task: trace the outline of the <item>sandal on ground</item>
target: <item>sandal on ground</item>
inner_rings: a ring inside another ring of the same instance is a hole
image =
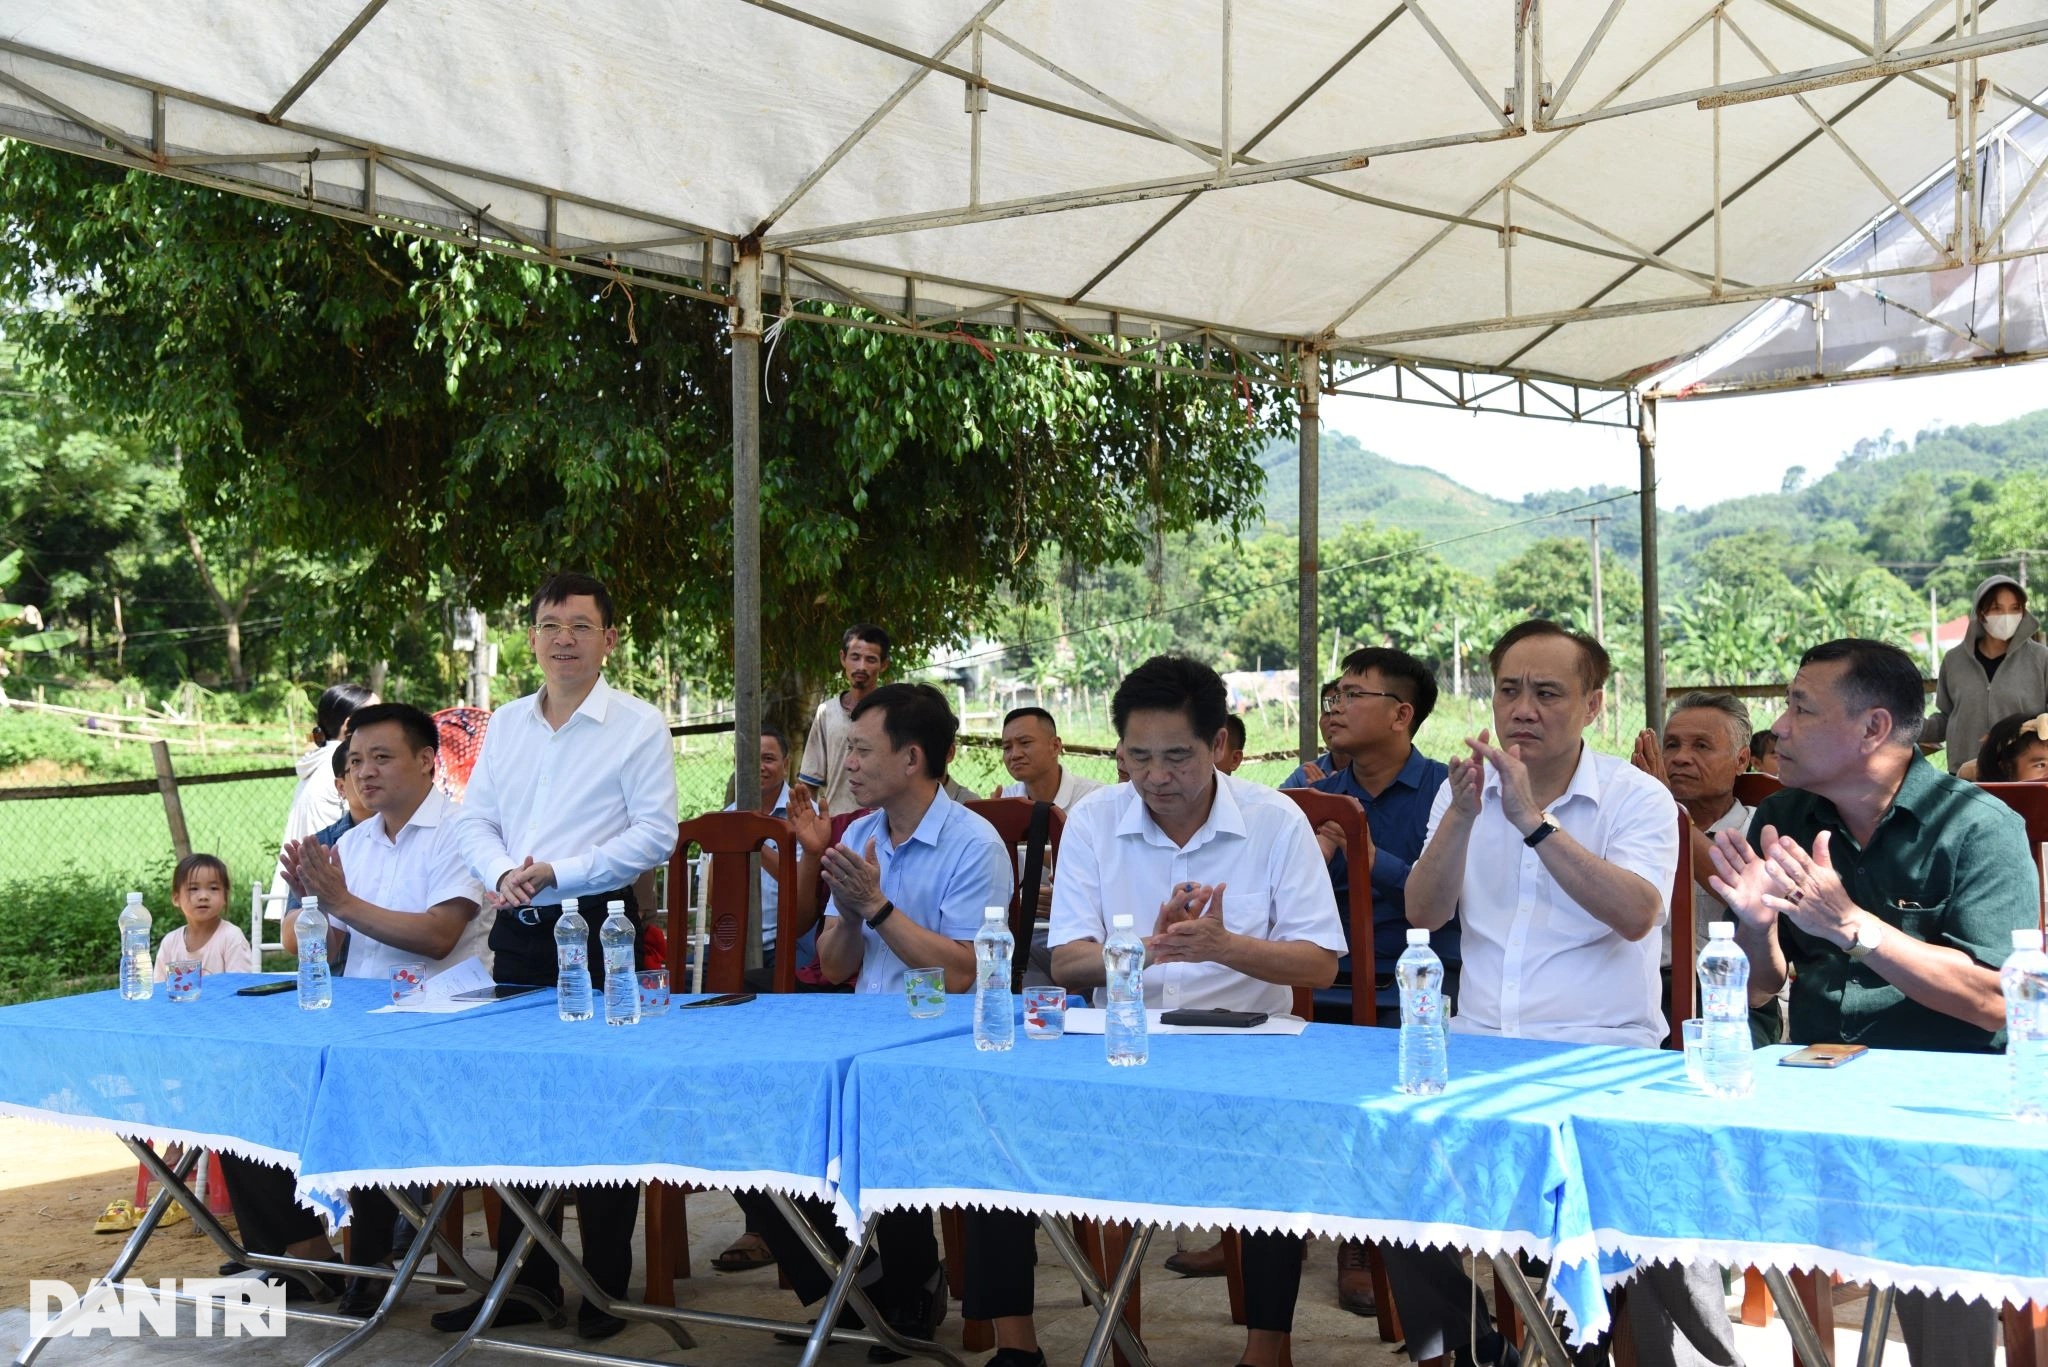
[[[97,1234],[124,1233],[133,1231],[139,1222],[139,1217],[132,1203],[126,1199],[115,1199],[108,1204],[102,1215],[93,1225],[93,1232]]]
[[[723,1252],[712,1260],[713,1270],[729,1273],[753,1271],[774,1264],[774,1256],[759,1235],[749,1232],[742,1235]]]

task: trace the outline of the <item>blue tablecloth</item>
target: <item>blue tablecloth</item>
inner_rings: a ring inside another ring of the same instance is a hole
[[[414,1032],[451,1017],[371,1011],[389,1003],[389,985],[381,980],[337,979],[330,1009],[302,1012],[293,991],[260,997],[236,997],[239,987],[276,980],[256,975],[207,976],[197,1002],[171,1003],[161,983],[150,1000],[130,1003],[109,991],[0,1008],[0,1112],[154,1141],[186,1143],[288,1167],[296,1165],[328,1048],[338,1042]],[[474,1008],[470,1015],[514,1015],[536,999],[526,998]]]
[[[2019,1303],[2048,1300],[2048,1126],[2025,1125],[2006,1116],[2006,1060],[1996,1056],[1876,1051],[1835,1070],[1774,1067],[1786,1048],[1758,1052],[1755,1092],[1742,1100],[1711,1099],[1688,1084],[1678,1055],[1655,1055],[1656,1071],[1612,1089],[1598,1089],[1575,1097],[1573,1128],[1599,1245],[1639,1259],[1708,1259],[1725,1264],[1813,1268],[1897,1287]]]
[[[856,1054],[969,1033],[972,1011],[957,997],[940,1018],[913,1020],[900,995],[771,995],[735,1007],[672,1010],[633,1027],[609,1027],[599,1018],[567,1024],[550,1008],[492,1020],[446,1019],[438,1028],[399,1039],[363,1039],[335,1048],[329,1055],[301,1163],[300,1195],[339,1217],[351,1186],[442,1181],[596,1184],[657,1180],[729,1188],[768,1187],[798,1196],[836,1197],[841,1147],[841,1099],[844,1080]]]
[[[1530,1253],[1558,1264],[1552,1292],[1580,1338],[1604,1328],[1607,1311],[1569,1122],[1573,1089],[1623,1083],[1656,1063],[1650,1051],[1459,1036],[1451,1038],[1449,1086],[1440,1097],[1410,1097],[1395,1091],[1397,1031],[1311,1025],[1298,1037],[1167,1036],[1153,1039],[1147,1066],[1109,1068],[1099,1035],[1019,1043],[1008,1053],[982,1053],[960,1038],[862,1056],[849,1074],[845,1198],[864,1218],[888,1209],[943,1204],[989,1206],[1050,1214],[1287,1231]]]

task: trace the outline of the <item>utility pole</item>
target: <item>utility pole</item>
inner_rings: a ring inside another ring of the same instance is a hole
[[[1583,519],[1589,526],[1591,565],[1591,612],[1592,636],[1604,644],[1604,613],[1599,524],[1609,519],[1607,515],[1594,515]]]

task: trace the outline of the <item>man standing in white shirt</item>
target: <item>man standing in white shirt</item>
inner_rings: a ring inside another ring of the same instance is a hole
[[[854,710],[879,684],[889,665],[891,643],[887,631],[868,622],[849,627],[843,635],[840,661],[849,688],[819,704],[806,738],[798,779],[829,817],[858,810],[862,804],[851,793],[844,761]]]
[[[476,954],[483,940],[477,917],[484,890],[467,869],[453,838],[451,804],[434,783],[440,737],[431,716],[407,704],[375,704],[357,709],[350,721],[349,772],[372,815],[328,848],[310,836],[284,848],[283,865],[295,891],[317,897],[338,941],[350,941],[345,976],[384,979],[400,964],[421,963],[430,977]],[[358,1261],[381,1262],[390,1252],[396,1211],[379,1190],[352,1192]],[[351,1277],[341,1299],[341,1313],[366,1316],[383,1299],[385,1281]],[[285,920],[286,952],[296,952],[295,923]],[[229,1181],[237,1201],[246,1181]],[[290,1204],[289,1187],[280,1194]]]
[[[608,901],[622,900],[638,939],[639,911],[633,883],[645,872],[667,862],[677,839],[677,800],[672,739],[658,709],[609,687],[601,670],[618,641],[609,594],[588,575],[565,573],[548,577],[532,599],[532,646],[545,680],[542,690],[498,708],[489,726],[454,827],[465,861],[486,887],[496,914],[489,938],[497,982],[548,985],[557,980],[554,933],[564,897],[576,897],[589,928],[589,962],[594,990],[601,990],[604,976],[599,931]],[[585,1267],[608,1296],[624,1299],[632,1265],[631,1235],[637,1219],[638,1189],[630,1185],[581,1187],[576,1196]],[[536,1247],[519,1273],[520,1284],[560,1304],[558,1266]],[[580,1308],[577,1329],[585,1339],[609,1338],[626,1323],[587,1303]],[[433,1316],[435,1328],[454,1333],[469,1328],[481,1301]],[[498,1328],[542,1318],[523,1302],[508,1300],[496,1314]],[[500,1222],[499,1251],[505,1257],[522,1224],[510,1216]]]
[[[1485,731],[1470,739],[1432,805],[1428,842],[1407,879],[1406,898],[1410,924],[1435,931],[1457,915],[1463,927],[1463,976],[1452,1032],[1657,1048],[1667,1031],[1659,1005],[1658,938],[1678,857],[1676,805],[1662,785],[1624,760],[1595,752],[1582,739],[1602,707],[1610,660],[1598,641],[1549,621],[1530,619],[1510,629],[1491,651],[1496,741]],[[1501,1341],[1452,1252],[1395,1247],[1388,1249],[1386,1264],[1413,1360],[1454,1353],[1458,1364],[1513,1362],[1515,1351]],[[1728,1364],[1739,1363],[1714,1269],[1645,1265],[1629,1289],[1628,1310],[1639,1354],[1645,1363]],[[1478,1338],[1468,1342],[1468,1325],[1477,1320]]]
[[[1192,659],[1160,655],[1139,666],[1118,686],[1112,713],[1131,782],[1083,798],[1068,814],[1051,926],[1054,979],[1070,988],[1103,988],[1102,948],[1113,909],[1156,904],[1144,975],[1148,1007],[1214,1007],[1281,1014],[1291,1010],[1294,988],[1329,986],[1346,942],[1314,832],[1298,807],[1274,791],[1216,772],[1216,755],[1226,747],[1227,691],[1216,671]],[[1043,1367],[1033,1322],[1034,1221],[1017,1213],[969,1209],[964,1316],[994,1321],[998,1350],[987,1367]],[[1242,1239],[1248,1333],[1242,1364],[1276,1367],[1285,1353],[1300,1276],[1303,1243],[1298,1235],[1247,1233]]]

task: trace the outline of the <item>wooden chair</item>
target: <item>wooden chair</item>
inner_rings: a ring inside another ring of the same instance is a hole
[[[1314,828],[1331,821],[1343,828],[1345,853],[1350,874],[1347,906],[1338,908],[1346,923],[1347,938],[1351,947],[1351,1023],[1368,1026],[1378,1024],[1375,990],[1374,919],[1370,874],[1374,850],[1364,807],[1355,798],[1308,789],[1287,789],[1280,794],[1297,804]]]
[[[1013,888],[1008,920],[1014,943],[1011,992],[1021,992],[1035,922],[1038,889],[1056,861],[1065,819],[1063,812],[1051,803],[1037,803],[1025,797],[968,800],[964,806],[990,822],[1016,855],[1012,862]],[[1035,863],[1031,847],[1031,827],[1040,807],[1044,807],[1045,827],[1043,843]]]
[[[795,991],[798,852],[793,828],[787,820],[754,812],[711,812],[679,824],[677,844],[669,864],[667,907],[672,927],[686,925],[690,914],[690,870],[692,846],[709,857],[709,904],[704,984],[707,991],[726,994],[743,990],[752,874],[748,856],[761,851],[764,862],[772,858],[777,890],[775,960],[771,990],[778,993]],[[643,1228],[646,1298],[649,1305],[674,1306],[674,1279],[690,1276],[686,1206],[687,1187],[657,1181],[647,1183]],[[682,956],[672,951],[672,983],[681,980]],[[773,857],[764,852],[771,842],[776,847]]]
[[[2005,1305],[2001,1314],[2008,1367],[2048,1367],[2048,1308],[2034,1302],[2023,1306]],[[1995,782],[1981,784],[1985,791],[1999,798],[2020,815],[2025,823],[2028,843],[2040,873],[2044,863],[2044,844],[2048,844],[2048,784],[2021,782]],[[2041,926],[2048,930],[2048,902],[2041,912]]]
[[[1014,940],[1011,992],[1021,992],[1036,918],[1037,891],[1046,866],[1055,863],[1065,818],[1063,812],[1049,803],[1037,803],[1026,797],[970,799],[963,805],[992,824],[1013,853],[1011,864],[1013,884],[1007,921]],[[949,1282],[956,1295],[964,1285],[964,1224],[959,1208],[947,1207],[939,1211]],[[994,1347],[993,1325],[984,1319],[963,1321],[963,1347],[972,1353]],[[1033,855],[1030,830],[1041,806],[1046,820],[1043,846]],[[1100,1233],[1089,1229],[1080,1242],[1089,1248],[1091,1236],[1099,1245]]]
[[[1759,772],[1749,772],[1737,775],[1734,781],[1734,794],[1738,801],[1753,808],[1765,798],[1778,791],[1784,786],[1781,780],[1774,776]]]

